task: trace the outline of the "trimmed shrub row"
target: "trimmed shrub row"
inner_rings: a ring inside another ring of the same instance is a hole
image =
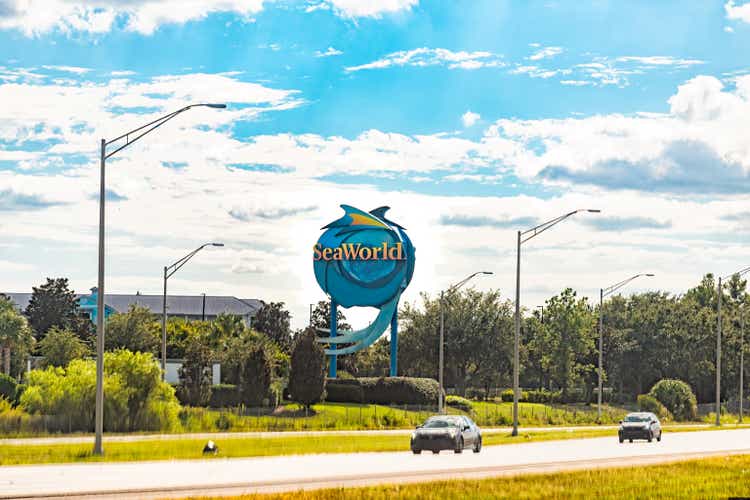
[[[473,413],[473,407],[471,401],[460,396],[448,395],[445,402],[447,406],[458,409],[465,412],[469,413]]]
[[[672,418],[671,414],[663,404],[653,396],[646,394],[642,394],[637,397],[637,403],[640,411],[649,412],[653,413],[661,419],[667,420]]]
[[[439,385],[434,379],[426,378],[398,377],[383,377],[379,378],[337,379],[328,379],[326,387],[326,400],[332,402],[348,402],[355,403],[359,402],[375,404],[397,404],[428,405],[437,404],[439,392]]]

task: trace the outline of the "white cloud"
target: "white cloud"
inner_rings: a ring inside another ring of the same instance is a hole
[[[561,80],[560,83],[564,85],[573,86],[583,86],[592,85],[592,82],[584,80]]]
[[[316,51],[315,53],[315,57],[321,58],[322,57],[328,57],[342,55],[343,53],[342,51],[338,50],[331,46],[329,46],[326,51],[322,52],[320,51]]]
[[[729,0],[724,6],[727,18],[731,20],[736,20],[741,21],[746,23],[750,23],[750,2],[737,5],[734,0]]]
[[[262,10],[264,0],[130,0],[126,2],[115,0],[5,0],[0,9],[0,29],[18,29],[28,36],[32,36],[55,30],[66,33],[75,32],[103,33],[109,31],[121,21],[127,30],[150,35],[163,24],[179,24],[204,18],[210,14],[220,12],[231,12],[244,16],[249,16]]]
[[[325,3],[329,5],[338,16],[349,18],[362,18],[367,17],[376,18],[380,18],[385,14],[393,14],[402,11],[409,10],[418,5],[419,0],[326,0]]]
[[[464,127],[471,127],[481,118],[480,114],[473,112],[469,110],[461,116],[462,124],[463,122]]]
[[[435,66],[444,66],[450,69],[464,69],[471,70],[486,67],[502,67],[506,65],[498,55],[484,51],[477,51],[473,52],[461,51],[454,52],[448,49],[440,48],[432,49],[424,47],[405,51],[391,53],[380,59],[369,63],[345,68],[347,72],[408,66],[418,67]]]
[[[734,33],[734,29],[730,26],[725,26],[724,29],[725,32],[728,33]]]
[[[49,65],[43,65],[42,68],[50,70],[72,73],[78,75],[82,75],[91,71],[90,68],[77,67],[73,66]]]
[[[623,56],[615,59],[620,62],[633,62],[649,66],[664,66],[687,67],[697,65],[704,64],[704,61],[693,59],[682,59],[669,56]]]
[[[562,47],[551,46],[545,47],[538,50],[533,54],[528,58],[533,61],[544,59],[551,58],[562,53],[563,51]]]

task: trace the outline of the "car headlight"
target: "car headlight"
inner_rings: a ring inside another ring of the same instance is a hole
[[[411,435],[411,440],[414,440],[417,436],[416,432],[413,432]]]
[[[450,431],[449,429],[449,434],[451,438],[455,438],[457,433],[455,429],[451,429]]]

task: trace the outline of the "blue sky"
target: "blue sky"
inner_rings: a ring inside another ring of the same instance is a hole
[[[699,2],[342,0],[262,1],[97,0],[92,2],[0,0],[0,254],[1,288],[22,292],[48,276],[68,276],[79,290],[94,285],[97,138],[113,136],[172,109],[197,100],[227,102],[227,111],[198,110],[178,119],[111,161],[109,249],[110,291],[158,293],[158,268],[207,238],[231,241],[225,251],[213,251],[175,280],[174,291],[236,295],[288,302],[300,325],[308,303],[319,299],[306,253],[320,226],[338,215],[338,203],[393,206],[393,218],[407,221],[420,254],[411,299],[457,280],[481,262],[497,274],[480,286],[499,288],[511,296],[512,255],[507,252],[516,226],[553,217],[583,203],[604,209],[599,220],[574,222],[529,250],[528,302],[539,302],[565,285],[591,296],[602,281],[661,265],[659,288],[678,291],[692,285],[705,272],[729,272],[746,264],[750,151],[744,136],[750,104],[750,65],[744,55],[750,45],[750,4],[738,1]],[[550,259],[566,263],[549,267]]]

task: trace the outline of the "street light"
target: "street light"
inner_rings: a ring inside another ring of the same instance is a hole
[[[594,209],[579,209],[550,220],[525,231],[518,231],[517,236],[517,260],[515,314],[514,351],[513,360],[513,425],[512,436],[518,436],[518,403],[520,390],[519,385],[519,361],[520,339],[520,261],[521,244],[526,242],[569,217],[580,212],[598,213],[602,210]]]
[[[167,338],[166,334],[167,314],[167,280],[174,274],[196,254],[207,246],[224,247],[223,243],[215,243],[204,244],[169,266],[164,266],[163,291],[163,305],[162,328],[162,347],[161,351],[162,357],[162,379],[166,381],[166,364]],[[205,305],[205,293],[204,295],[204,307]],[[205,318],[205,307],[204,309],[204,320]]]
[[[597,407],[598,423],[601,419],[602,394],[603,388],[603,318],[604,314],[603,303],[603,299],[639,277],[652,277],[656,275],[649,273],[640,273],[607,288],[600,289],[599,331],[598,368],[598,388]]]
[[[444,297],[445,291],[441,291],[440,298],[440,319],[439,352],[439,391],[438,412],[443,414],[444,408],[443,392],[444,388],[443,382],[444,360]],[[492,275],[494,272],[484,271],[476,272],[459,282],[451,286],[446,290],[449,294],[456,291],[476,276],[481,275]]]
[[[720,394],[721,382],[720,378],[721,370],[721,357],[722,313],[722,280],[736,275],[740,277],[750,271],[750,266],[739,271],[726,276],[723,278],[719,276],[717,290],[718,294],[717,311],[717,338],[716,361],[716,400],[715,404],[716,418],[716,426],[720,426]]]
[[[109,141],[101,138],[100,147],[100,185],[99,210],[98,261],[97,314],[97,355],[96,378],[95,425],[95,435],[94,454],[99,455],[103,453],[102,443],[103,423],[103,364],[104,342],[104,269],[105,265],[104,254],[105,220],[105,166],[106,160],[136,141],[178,115],[194,107],[205,107],[221,109],[226,108],[226,104],[215,104],[202,103],[187,106],[159,118]],[[125,138],[125,144],[119,146],[113,151],[106,153],[106,147]]]
[[[740,314],[740,367],[739,390],[739,423],[743,423],[743,393],[744,371],[744,339],[745,317],[745,301],[743,301]]]

